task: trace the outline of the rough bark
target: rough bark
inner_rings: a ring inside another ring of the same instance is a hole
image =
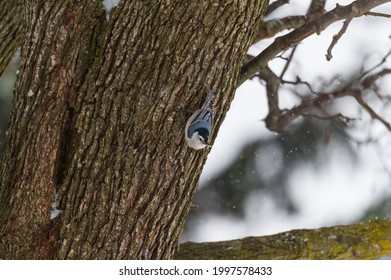
[[[90,4],[81,5],[71,1],[56,1],[52,3],[40,1],[23,3],[24,35],[22,44],[20,73],[15,86],[14,102],[7,141],[4,148],[1,169],[1,197],[1,233],[2,241],[0,253],[2,258],[47,258],[52,250],[56,238],[48,236],[52,229],[50,212],[55,193],[60,151],[62,147],[66,145],[64,132],[67,126],[70,112],[69,99],[78,94],[78,89],[85,79],[90,55],[85,55],[90,49],[94,28],[99,22],[95,13],[99,12],[104,17],[103,11],[98,7],[94,7]]]
[[[236,259],[260,259],[329,259],[373,259],[391,255],[391,220],[387,219],[377,219],[358,224],[337,226],[308,230],[294,230],[273,235],[260,237],[249,237],[242,239],[217,242],[199,243],[188,242],[180,245],[180,250],[175,254],[175,259],[205,259],[209,260]]]
[[[0,75],[2,74],[15,52],[18,47],[20,47],[20,43],[22,35],[21,14],[22,5],[20,0],[12,1],[4,0],[0,0]]]
[[[183,136],[186,117],[180,110],[197,107],[203,99],[208,88],[216,92],[216,122],[213,139],[230,104],[243,58],[268,1],[206,1],[190,3],[183,1],[122,1],[112,12],[107,23],[101,1],[28,1],[23,5],[24,35],[21,52],[21,66],[15,89],[15,98],[6,145],[4,149],[0,172],[0,258],[113,259],[166,259],[172,257],[195,191],[200,172],[208,151],[194,151],[185,146]],[[51,221],[49,210],[56,194],[61,215]]]

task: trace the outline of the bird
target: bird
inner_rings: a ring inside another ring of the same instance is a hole
[[[185,137],[187,145],[192,148],[197,150],[202,149],[208,146],[211,147],[208,143],[209,138],[213,126],[214,114],[213,102],[214,94],[210,89],[207,93],[205,100],[201,108],[195,110],[189,118],[186,124],[185,131]]]

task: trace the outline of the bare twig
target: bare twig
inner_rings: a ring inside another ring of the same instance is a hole
[[[324,7],[327,0],[313,0],[309,8],[306,16],[303,15],[291,16],[263,21],[262,21],[258,32],[254,39],[253,44],[260,40],[264,38],[268,38],[272,37],[279,32],[290,29],[297,28],[301,26],[305,23],[317,17],[321,16],[324,12]],[[274,10],[285,4],[290,1],[279,1],[272,3],[268,8],[274,11]],[[266,13],[266,15],[270,14],[269,9]]]
[[[292,48],[292,51],[289,57],[288,58],[283,70],[280,75],[280,80],[282,80],[293,58],[295,52],[297,48],[297,45]]]
[[[265,13],[265,16],[269,15],[276,10],[282,6],[289,3],[289,0],[278,0],[270,4],[268,8]]]
[[[363,0],[358,0],[347,6],[339,6],[317,18],[299,27],[287,34],[279,37],[268,47],[248,63],[243,66],[237,86],[239,86],[245,81],[267,65],[268,62],[281,52],[297,44],[309,36],[315,33],[319,33],[327,28],[328,26],[337,21],[351,17],[360,17],[375,7],[388,2],[391,2],[391,0],[375,0],[371,1]]]
[[[281,111],[279,107],[278,95],[278,91],[280,86],[280,80],[276,74],[268,67],[263,69],[259,72],[258,77],[266,82],[266,89],[268,104],[269,111],[268,115],[265,120],[266,125],[270,130],[277,131],[282,130],[276,125],[274,124],[278,124],[278,119],[281,115]]]
[[[269,110],[269,112],[265,120],[266,127],[273,131],[283,131],[286,126],[298,117],[308,114],[315,108],[320,108],[324,105],[335,99],[344,96],[359,94],[355,91],[338,91],[331,93],[327,93],[312,95],[308,98],[301,101],[301,104],[291,109],[280,110],[278,102],[278,91],[282,82],[275,73],[268,68],[260,70],[257,76],[266,82],[266,87]],[[313,93],[312,87],[307,83],[303,82],[298,77],[296,82],[288,82],[286,83],[297,84],[302,83],[308,86]]]
[[[311,96],[311,98],[306,99],[302,100],[301,104],[291,109],[285,110],[281,115],[278,120],[278,125],[281,130],[290,123],[297,118],[312,111],[314,109],[330,102],[336,99],[345,96],[358,94],[353,92],[354,90],[350,91],[338,91],[331,93],[326,93],[320,94],[315,97]]]
[[[287,17],[275,19],[268,20],[261,23],[259,30],[256,36],[254,37],[253,44],[262,39],[272,37],[278,33],[284,30],[296,28],[304,24],[307,20],[305,16],[287,16]]]
[[[275,57],[278,58],[279,58],[283,60],[288,61],[289,59],[289,57],[284,57],[284,54],[288,51],[286,50],[284,51],[280,54]]]
[[[367,70],[363,71],[362,72],[358,77],[354,79],[345,86],[345,88],[349,88],[353,86],[355,84],[362,80],[362,84],[364,88],[365,89],[369,88],[370,85],[373,85],[373,83],[369,84],[369,82],[370,80],[366,78],[363,81],[362,79],[377,68],[384,64],[391,55],[391,48],[383,57],[380,62],[375,65]]]
[[[302,81],[300,77],[297,76],[296,79],[296,81],[293,81],[281,80],[281,83],[285,84],[289,84],[296,85],[302,84],[306,85],[308,89],[309,89],[312,94],[317,94],[312,88],[310,84],[311,83],[305,82],[307,81]]]
[[[331,43],[328,49],[327,48],[326,58],[329,62],[332,58],[332,50],[344,33],[346,32],[347,28],[354,17],[354,16],[353,12],[344,22],[342,27],[340,31],[335,35],[334,35]]]
[[[333,115],[327,116],[329,115],[324,116],[320,116],[320,115],[305,113],[307,114],[303,114],[303,117],[317,118],[318,119],[330,121],[330,120],[332,121],[336,120],[344,126],[347,127],[349,123],[356,120],[355,118],[350,118],[340,113]]]
[[[371,72],[385,63],[391,54],[391,48],[385,56],[384,56],[380,62],[371,68],[363,72],[356,80],[360,80],[370,73]]]
[[[391,124],[374,111],[362,98],[362,94],[363,90],[358,88],[344,88],[344,89],[335,91],[330,93],[321,93],[302,100],[300,104],[290,109],[281,110],[278,106],[278,101],[276,101],[277,97],[275,92],[268,92],[269,106],[273,102],[273,109],[270,109],[268,115],[265,119],[266,126],[271,130],[276,131],[283,131],[285,127],[300,116],[314,116],[310,113],[315,109],[321,109],[325,105],[329,104],[336,99],[346,96],[353,96],[357,101],[370,115],[374,119],[380,121],[391,133]],[[350,119],[340,114],[338,115],[330,116],[326,116],[322,118],[336,118],[341,121],[345,120],[344,124],[347,124],[351,119]],[[276,80],[272,80],[268,79],[267,84],[271,81],[275,84]],[[273,97],[273,101],[269,100],[270,97]]]
[[[374,87],[376,81],[385,75],[391,74],[391,69],[385,68],[375,73],[368,75],[387,61],[388,57],[391,56],[391,50],[383,57],[379,63],[367,70],[362,72],[361,75],[346,85],[339,86],[339,89],[333,91],[328,93],[316,93],[308,82],[302,81],[300,77],[296,77],[296,81],[287,81],[282,79],[288,67],[294,53],[294,49],[288,58],[283,57],[287,62],[279,78],[270,68],[260,69],[256,76],[265,81],[266,85],[267,96],[269,109],[269,113],[265,119],[265,123],[268,128],[273,131],[283,131],[285,127],[298,117],[314,117],[329,120],[336,121],[346,127],[352,119],[341,114],[331,115],[327,109],[328,105],[334,100],[346,96],[351,96],[356,99],[359,104],[369,113],[372,119],[379,121],[391,132],[391,124],[383,118],[363,100],[362,96],[365,90],[371,88],[376,94],[378,90]],[[308,87],[312,95],[305,97],[298,95],[302,100],[300,104],[290,109],[280,109],[278,99],[279,88],[283,84],[297,85],[302,84]],[[384,97],[377,95],[382,99]]]
[[[387,68],[384,69],[372,75],[367,76],[362,82],[362,85],[364,89],[367,89],[374,85],[374,82],[379,79],[383,77],[383,76],[387,74],[391,74],[391,69]]]
[[[391,15],[389,14],[374,12],[368,12],[363,15],[367,16],[371,16],[380,17],[391,18]]]
[[[354,97],[357,101],[370,115],[373,119],[377,119],[379,121],[391,132],[391,124],[384,119],[380,116],[365,102],[361,96],[362,95],[354,95]]]
[[[323,14],[325,10],[324,10],[326,2],[326,0],[312,0],[310,6],[308,10],[307,15],[310,19],[315,19],[313,18],[318,17]]]
[[[311,20],[317,17],[318,17],[324,13],[324,9],[326,2],[326,0],[312,0],[309,8],[307,12],[307,16],[306,17],[302,17],[304,21],[305,20]],[[293,57],[298,45],[295,45],[292,49],[292,51],[286,63],[282,72],[279,77],[281,81],[283,80],[283,76],[284,76],[293,58]],[[310,90],[313,92],[313,91],[309,85]]]

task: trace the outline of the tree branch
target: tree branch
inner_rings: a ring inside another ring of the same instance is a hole
[[[387,74],[391,74],[391,69],[387,68],[386,68],[374,74],[368,76],[363,79],[362,84],[363,88],[366,89],[367,89],[374,86],[376,80],[380,79],[381,78]]]
[[[361,95],[361,90],[355,89],[349,89],[347,90],[343,90],[337,91],[330,93],[324,93],[313,95],[306,99],[302,100],[300,104],[290,109],[283,110],[279,116],[271,115],[272,112],[270,110],[269,114],[265,120],[266,126],[270,129],[274,131],[282,131],[286,126],[299,117],[309,113],[316,108],[320,108],[324,105],[329,103],[334,100],[346,96],[351,96],[355,97]]]
[[[332,41],[328,49],[327,48],[326,58],[329,62],[332,58],[332,50],[339,40],[343,35],[346,31],[350,23],[354,17],[354,14],[351,14],[344,22],[342,27],[340,31],[337,34],[333,36]]]
[[[366,89],[374,83],[374,81],[381,77],[385,74],[387,74],[387,70],[385,73],[381,74],[381,71],[380,73],[369,76],[366,76],[370,73],[385,63],[390,55],[391,55],[391,48],[386,55],[382,58],[380,62],[367,70],[363,71],[359,76],[346,86],[346,87],[350,87],[355,83],[361,80],[362,80],[362,84],[364,88],[365,89]]]
[[[267,65],[268,62],[281,52],[288,49],[302,41],[304,39],[315,33],[319,34],[334,22],[352,17],[359,17],[367,13],[372,9],[380,5],[391,1],[391,0],[375,0],[371,1],[363,0],[358,0],[347,6],[339,6],[317,18],[303,25],[283,36],[276,38],[274,42],[257,56],[245,65],[242,68],[237,87],[239,86],[245,81]]]
[[[391,15],[389,14],[374,12],[369,12],[364,14],[367,16],[371,16],[380,17],[391,18]]]
[[[278,0],[274,2],[269,5],[266,11],[264,16],[268,16],[269,15],[276,10],[282,6],[289,3],[289,0]]]
[[[277,34],[278,33],[284,30],[296,28],[303,25],[307,20],[305,16],[288,16],[283,18],[273,19],[266,21],[262,22],[258,32],[254,39],[253,44],[260,40],[264,38],[270,38]]]
[[[345,126],[351,119],[339,114],[330,117],[327,113],[323,116],[312,114],[313,110],[324,110],[324,106],[329,104],[334,100],[346,96],[351,96],[370,114],[371,118],[378,120],[391,132],[391,124],[374,111],[369,104],[365,102],[362,96],[365,90],[372,89],[379,98],[384,98],[378,92],[375,82],[384,76],[391,73],[391,69],[385,68],[371,75],[368,74],[386,62],[391,53],[391,50],[383,58],[380,62],[370,69],[362,73],[359,77],[355,79],[347,85],[328,93],[318,93],[314,91],[309,83],[302,81],[298,76],[295,82],[285,81],[279,77],[268,67],[260,70],[256,76],[265,81],[269,112],[265,120],[266,127],[270,130],[275,131],[283,131],[285,127],[300,116],[307,117],[315,116],[324,119],[333,119],[343,123]],[[281,84],[293,84],[295,85],[302,84],[306,85],[313,95],[306,97],[299,96],[303,99],[300,104],[290,109],[280,109],[278,101],[278,92]],[[354,87],[354,83],[361,81],[358,86]]]
[[[293,58],[293,56],[297,48],[297,44],[296,46],[294,46],[291,52],[291,53],[287,59],[287,61],[281,73],[279,78],[281,79],[279,80],[282,80],[285,74],[288,69],[291,62]]]
[[[279,107],[278,95],[278,91],[280,86],[280,80],[276,74],[268,67],[260,70],[258,74],[259,78],[266,82],[266,91],[268,103],[269,112],[265,120],[265,123],[268,128],[273,131],[280,131],[279,120],[282,112]]]
[[[361,96],[362,95],[358,95],[354,96],[356,100],[370,115],[373,119],[377,119],[379,121],[391,132],[391,124],[388,122],[374,111],[364,100]]]
[[[302,15],[288,16],[286,17],[273,19],[265,21],[262,21],[258,32],[254,39],[254,43],[264,38],[268,38],[272,37],[279,32],[289,29],[297,28],[301,26],[305,23],[317,17],[321,16],[324,12],[324,7],[327,0],[313,0],[311,3],[306,16]],[[269,14],[276,9],[285,4],[289,3],[289,1],[277,1],[271,4],[268,9],[265,15]]]
[[[326,0],[312,0],[309,8],[307,14],[308,17],[311,17],[311,19],[318,17],[323,14],[325,10],[324,10],[326,2]]]
[[[248,237],[243,239],[217,242],[197,243],[188,242],[180,245],[179,249],[174,259],[206,259],[210,260],[233,259],[347,259],[374,259],[384,256],[391,255],[391,219],[374,219],[363,223],[348,225],[343,225],[306,230],[294,230],[273,235],[260,237]]]

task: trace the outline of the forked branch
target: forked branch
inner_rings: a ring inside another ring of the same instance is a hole
[[[350,83],[331,92],[315,92],[309,83],[304,81],[297,77],[296,81],[286,81],[279,77],[268,67],[260,70],[255,76],[266,82],[266,89],[269,111],[268,115],[265,119],[265,123],[267,128],[273,131],[283,131],[287,125],[291,123],[296,119],[300,117],[311,117],[315,116],[322,119],[335,120],[345,125],[353,119],[346,117],[341,114],[333,115],[327,113],[327,108],[333,101],[342,97],[349,96],[353,97],[364,110],[367,111],[372,118],[379,121],[391,132],[391,124],[377,113],[363,98],[363,94],[371,90],[380,98],[384,97],[378,93],[378,89],[376,82],[387,74],[391,74],[391,69],[385,68],[372,74],[372,72],[387,61],[387,59],[391,54],[391,49],[378,64],[366,71],[365,71]],[[284,84],[288,84],[297,85],[302,84],[308,87],[311,94],[306,97],[301,97],[304,95],[298,94],[302,99],[298,105],[289,109],[280,109],[278,101],[280,86]],[[321,112],[320,115],[315,112]]]

